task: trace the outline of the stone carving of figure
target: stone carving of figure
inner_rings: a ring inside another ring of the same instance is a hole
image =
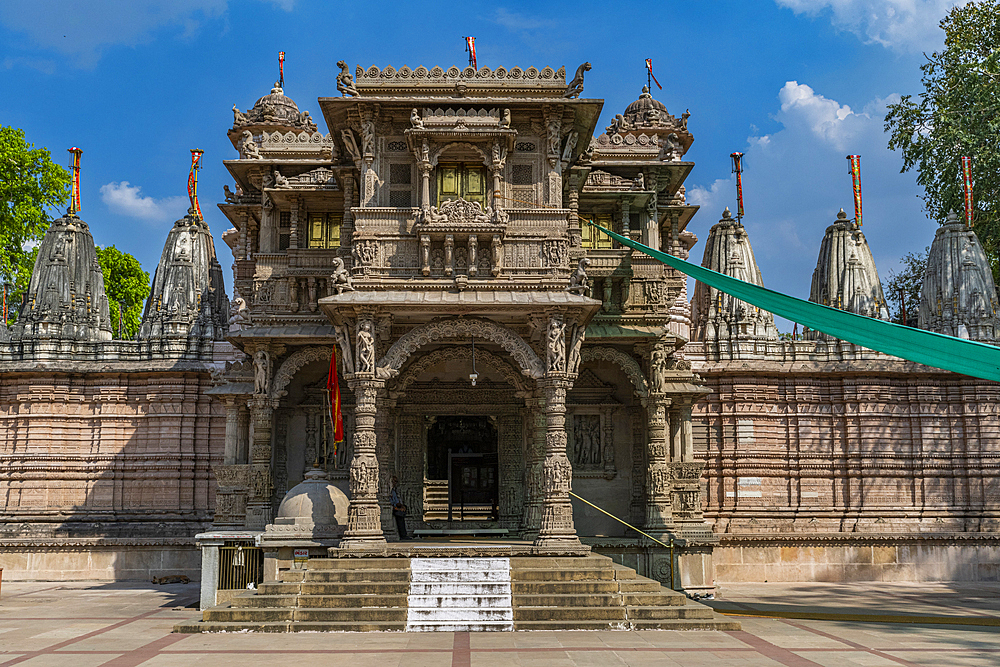
[[[595,147],[594,143],[590,143],[587,148],[583,151],[578,159],[577,163],[582,165],[586,165],[592,163]]]
[[[421,162],[428,164],[430,160],[429,155],[430,150],[428,141],[425,137],[422,142],[421,149]]]
[[[230,331],[237,332],[251,325],[248,307],[245,300],[236,292],[235,297],[230,306],[231,317],[229,319]]]
[[[568,163],[577,145],[579,133],[574,131],[568,135],[562,155],[562,160],[564,163]]]
[[[341,351],[344,368],[344,373],[353,373],[354,369],[353,356],[351,346],[348,326],[346,325],[334,325],[334,330],[337,343]]]
[[[585,334],[585,327],[578,324],[574,324],[571,330],[570,343],[568,350],[567,372],[572,373],[578,372],[581,359],[581,352]]]
[[[344,129],[341,133],[344,144],[347,151],[355,163],[359,163],[361,159],[361,154],[352,130]]]
[[[254,355],[254,382],[255,386],[254,390],[255,394],[267,394],[269,389],[269,368],[270,364],[269,353],[264,350],[258,350]]]
[[[228,203],[236,203],[236,199],[237,195],[233,192],[231,190],[228,185],[224,185],[225,201]]]
[[[418,109],[413,108],[410,115],[410,120],[412,128],[417,129],[423,129],[423,122],[419,114]]]
[[[635,178],[632,185],[631,189],[639,191],[645,190],[644,175],[640,172]]]
[[[557,117],[553,117],[548,120],[547,125],[547,132],[548,154],[551,156],[559,156],[560,142],[560,138],[561,119]]]
[[[375,371],[375,345],[370,322],[366,320],[362,320],[358,325],[357,340],[357,372],[362,373],[370,373]]]
[[[509,108],[503,109],[499,126],[502,129],[506,129],[510,128],[511,122],[511,114]]]
[[[590,291],[586,271],[590,264],[590,260],[585,257],[580,259],[577,270],[573,274],[570,279],[570,283],[565,291],[584,296],[588,296]]]
[[[591,70],[591,65],[588,61],[579,66],[574,77],[568,85],[564,93],[564,98],[578,98],[584,89],[584,73]]]
[[[606,129],[606,134],[611,135],[630,130],[632,128],[629,122],[624,118],[622,114],[617,114],[612,120],[610,125]]]
[[[298,123],[299,125],[308,129],[314,129],[317,127],[315,123],[312,119],[308,111],[302,111],[298,117]]]
[[[687,128],[688,120],[691,114],[688,108],[681,116],[681,126],[686,132]]]
[[[248,124],[249,121],[246,115],[240,111],[234,103],[233,107],[234,119],[234,128],[240,126]]]
[[[375,122],[372,120],[364,120],[361,124],[362,144],[363,154],[366,156],[374,155],[375,149]]]
[[[261,159],[259,148],[255,141],[254,141],[252,133],[248,130],[244,130],[242,134],[242,146],[245,159]]]
[[[548,370],[556,372],[565,372],[565,324],[557,319],[551,319],[549,325],[547,339]]]
[[[334,270],[331,279],[334,292],[339,295],[345,291],[354,291],[351,276],[345,267],[343,259],[338,257],[333,259]]]
[[[345,97],[349,96],[353,97],[359,94],[355,86],[353,78],[349,71],[345,61],[341,60],[337,64],[341,71],[336,78],[337,90]]]
[[[277,169],[274,172],[274,183],[275,187],[286,187],[289,185],[287,177],[283,176]]]
[[[660,152],[660,159],[671,161],[680,160],[682,156],[682,147],[679,139],[676,133],[670,133],[665,139]]]
[[[651,356],[650,369],[651,391],[654,393],[663,393],[665,389],[665,371],[667,364],[667,356],[665,352],[661,347],[658,346],[653,349]]]

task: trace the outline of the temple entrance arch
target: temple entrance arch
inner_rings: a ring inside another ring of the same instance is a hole
[[[469,339],[475,337],[495,343],[509,353],[524,375],[536,379],[544,376],[545,370],[543,362],[529,345],[515,332],[491,320],[469,317],[458,317],[439,320],[416,327],[399,338],[389,349],[377,365],[379,375],[387,377],[395,377],[409,357],[421,347],[441,340],[452,339]]]

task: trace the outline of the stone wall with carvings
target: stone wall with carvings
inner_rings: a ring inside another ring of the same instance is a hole
[[[910,551],[897,549],[894,539],[916,544],[950,535],[996,539],[1000,523],[1000,417],[995,408],[1000,392],[997,383],[967,378],[869,352],[861,359],[846,361],[815,353],[809,362],[801,352],[798,360],[709,361],[688,355],[713,393],[696,405],[693,417],[696,449],[706,462],[704,480],[705,515],[723,541],[724,580],[753,580],[765,570],[748,566],[768,562],[768,581],[890,577],[877,568],[844,568],[852,558],[843,549],[855,549],[857,540],[882,539],[893,548],[891,563],[910,568],[898,578],[944,577],[944,569],[921,570]],[[755,563],[744,559],[747,547],[766,560]],[[974,577],[972,570],[955,568],[954,577]],[[869,552],[859,563],[878,565]]]
[[[165,563],[160,574],[184,573],[196,578],[198,561],[192,536],[211,526],[216,498],[212,466],[221,463],[225,424],[222,406],[204,392],[212,385],[207,369],[151,372],[116,371],[110,366],[68,373],[45,369],[16,371],[8,363],[0,389],[0,517],[0,563],[7,579],[64,577],[79,578],[148,578],[152,561]],[[141,546],[144,557],[130,560],[126,554]]]

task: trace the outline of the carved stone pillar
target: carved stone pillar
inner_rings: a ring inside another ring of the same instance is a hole
[[[250,413],[245,402],[238,406],[236,464],[246,464],[250,462]]]
[[[572,468],[566,453],[567,438],[565,425],[566,393],[573,382],[563,374],[549,374],[538,382],[545,397],[545,416],[546,424],[545,455],[542,471],[543,489],[542,513],[538,537],[534,542],[535,546],[546,549],[572,548],[580,545],[574,526],[572,508],[568,493],[572,483]]]
[[[317,431],[317,421],[318,411],[313,408],[308,408],[305,415],[306,419],[305,435],[306,434],[304,453],[304,463],[306,470],[318,464]]]
[[[291,204],[290,213],[289,250],[293,250],[298,249],[298,229],[299,209],[298,198],[294,195],[290,195],[289,200]]]
[[[272,504],[273,482],[271,467],[272,455],[272,420],[275,401],[263,394],[253,396],[248,402],[252,424],[252,433],[249,494],[246,511],[247,515],[246,526],[252,530],[263,530],[266,525],[272,522]]]
[[[240,408],[236,397],[227,397],[224,401],[226,412],[226,423],[224,453],[224,465],[228,466],[238,463],[239,427]]]
[[[622,233],[625,236],[630,236],[630,203],[627,199],[623,199],[621,203],[620,214],[620,218]]]
[[[536,395],[525,400],[528,410],[529,428],[527,452],[525,458],[525,473],[527,494],[522,521],[522,539],[536,539],[540,527],[543,492],[542,472],[545,455],[544,447],[546,434],[545,398],[540,391]]]
[[[454,236],[451,234],[447,234],[445,238],[444,245],[445,256],[444,265],[445,263],[444,272],[446,276],[451,276],[454,271],[453,265],[454,259]]]
[[[300,305],[299,300],[298,281],[298,277],[288,277],[288,283],[290,310],[293,312],[298,312]]]
[[[377,409],[377,396],[384,386],[384,381],[375,379],[373,373],[357,374],[348,381],[355,397],[355,416],[353,440],[353,457],[350,467],[350,482],[351,498],[348,510],[348,527],[341,542],[341,548],[362,548],[384,544],[385,540],[383,532],[378,499],[379,466],[376,454],[377,437],[375,428]]]
[[[355,181],[353,173],[345,173],[343,177],[344,197],[344,211],[341,235],[342,240],[348,240],[352,238],[354,227],[354,221],[352,209],[354,203],[355,185]]]
[[[317,286],[315,277],[310,277],[307,279],[308,299],[308,309],[312,312],[316,312],[318,306],[317,297]]]
[[[424,276],[430,276],[430,235],[420,235],[421,271]]]
[[[569,179],[568,208],[570,212],[568,215],[568,229],[570,240],[570,248],[576,248],[582,247],[582,229],[578,214],[579,210],[579,192],[583,179],[579,174],[570,174]]]
[[[646,478],[646,513],[644,530],[656,536],[662,535],[673,527],[671,500],[671,469],[668,456],[668,432],[669,428],[668,409],[671,400],[661,393],[651,393],[648,398],[647,409]]]
[[[238,214],[239,219],[241,222],[237,248],[237,255],[239,259],[244,260],[249,258],[248,235],[248,223],[249,215],[245,210],[241,210]]]
[[[546,154],[549,170],[547,177],[546,202],[550,207],[562,208],[562,184],[560,155],[562,136],[562,106],[543,109],[546,126]]]
[[[629,510],[630,522],[634,525],[641,525],[645,522],[646,476],[646,450],[644,432],[644,409],[638,406],[632,406],[629,410],[632,437],[631,444],[631,465],[630,477],[632,492]]]
[[[430,210],[430,176],[433,166],[428,162],[421,162],[417,164],[421,175],[421,195],[420,206],[426,220]]]
[[[468,275],[472,277],[476,276],[478,271],[478,238],[474,235],[470,235],[468,241],[468,246],[467,250],[468,256]]]

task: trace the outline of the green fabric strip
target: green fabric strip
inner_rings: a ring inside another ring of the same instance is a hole
[[[622,244],[644,253],[708,285],[753,305],[832,336],[864,347],[925,365],[984,379],[1000,381],[1000,347],[870,318],[797,298],[739,280],[656,250],[592,223],[588,223]]]

